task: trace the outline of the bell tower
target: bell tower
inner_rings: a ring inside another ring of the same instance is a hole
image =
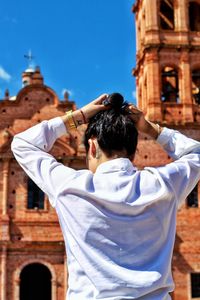
[[[186,135],[200,141],[200,0],[136,0],[133,6],[133,12],[135,13],[137,42],[136,66],[132,73],[136,77],[137,95],[138,105],[145,113],[148,118],[152,121],[171,128],[178,129]],[[199,288],[200,278],[200,249],[198,220],[200,219],[200,181],[187,198],[178,212],[177,217],[177,223],[176,240],[173,255],[173,262],[172,266],[175,289],[173,295],[171,295],[173,300],[179,300],[200,299],[200,292]],[[146,137],[141,136],[138,154],[140,164],[141,160],[144,166],[148,165],[158,166],[169,163],[169,158],[162,156],[162,152],[160,148],[156,148],[156,143]]]
[[[188,0],[136,0],[132,10],[135,14],[136,23],[137,51],[136,66],[132,73],[136,78],[138,106],[145,112],[148,118],[152,121],[170,125],[180,125],[191,124],[200,125],[200,25],[200,1]]]

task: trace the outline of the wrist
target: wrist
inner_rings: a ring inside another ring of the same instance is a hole
[[[86,123],[87,121],[85,116],[82,110],[77,110],[75,111],[67,111],[65,115],[61,117],[66,126],[68,130],[73,130],[77,128],[79,126]]]
[[[87,123],[87,119],[82,109],[81,109],[74,111],[72,114],[74,121],[76,125],[76,127],[80,126]]]
[[[67,128],[67,130],[70,130],[68,131],[76,129],[77,126],[76,125],[75,120],[74,122],[73,111],[71,110],[69,111],[68,111],[61,117]]]
[[[163,128],[159,126],[161,125],[157,124],[156,124],[147,120],[146,119],[146,124],[145,128],[146,126],[144,133],[148,134],[148,135],[154,139],[157,139],[160,134],[161,133]]]

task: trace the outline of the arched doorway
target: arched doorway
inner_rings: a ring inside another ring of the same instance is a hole
[[[20,300],[51,300],[51,274],[48,268],[45,266],[39,263],[34,263],[27,265],[22,271],[20,275]]]

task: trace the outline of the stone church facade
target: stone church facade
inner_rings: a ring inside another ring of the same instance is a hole
[[[65,250],[62,236],[55,211],[49,204],[47,198],[26,175],[16,162],[10,150],[10,145],[13,135],[26,129],[43,120],[62,115],[67,110],[76,110],[75,102],[69,100],[67,93],[64,100],[60,101],[54,91],[45,85],[39,67],[35,69],[27,69],[22,75],[23,87],[13,99],[6,90],[4,99],[0,103],[0,253],[0,300],[63,300],[67,289],[67,274]],[[200,141],[200,9],[200,1],[178,0],[137,0],[133,7],[136,19],[137,37],[137,55],[136,66],[133,72],[136,77],[138,105],[144,110],[149,119],[162,125],[177,129],[187,135]],[[173,274],[176,287],[172,296],[174,300],[183,300],[200,299],[200,231],[199,227],[200,213],[200,184],[198,184],[178,212],[177,233],[173,259]],[[57,140],[51,152],[59,161],[68,166],[78,169],[85,168],[85,154],[83,145],[75,145],[71,136],[67,135]],[[147,136],[140,136],[137,154],[134,162],[139,169],[145,166],[159,166],[172,161],[156,143]]]
[[[44,120],[63,115],[65,111],[76,109],[75,102],[69,101],[67,93],[64,100],[60,101],[54,91],[45,85],[39,68],[34,69],[27,69],[22,75],[23,88],[21,89],[16,97],[10,97],[7,90],[5,94],[5,98],[0,104],[0,209],[0,300],[30,300],[35,299],[40,300],[57,300],[63,299],[67,289],[67,279],[66,258],[63,240],[56,214],[54,210],[50,205],[47,198],[34,184],[26,175],[14,159],[10,149],[10,145],[13,135],[26,129]],[[57,159],[63,163],[76,169],[84,168],[85,164],[84,149],[82,144],[79,146],[75,145],[71,137],[68,135],[57,140],[51,152]],[[39,288],[40,296],[36,293]],[[43,287],[39,286],[43,281]],[[27,286],[32,286],[28,290]]]

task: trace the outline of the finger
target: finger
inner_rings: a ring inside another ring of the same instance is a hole
[[[129,103],[128,107],[132,109],[138,109],[134,104],[130,103]]]
[[[99,103],[98,108],[102,110],[106,110],[110,109],[110,105],[100,104]]]
[[[128,110],[132,113],[137,114],[141,114],[142,112],[142,111],[138,109],[135,105],[132,104],[128,106]]]
[[[101,104],[103,101],[104,100],[110,95],[107,94],[103,94],[101,95],[96,99],[92,102],[95,104]]]

